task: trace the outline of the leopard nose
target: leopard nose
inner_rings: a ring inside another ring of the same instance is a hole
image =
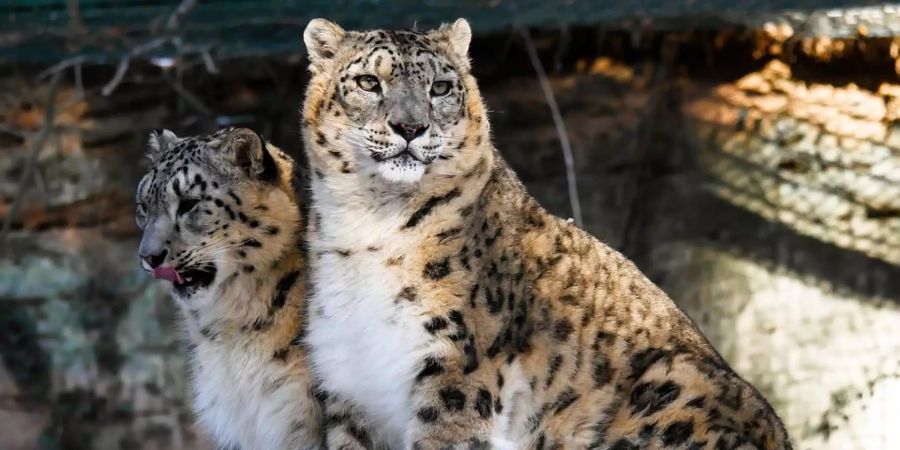
[[[140,255],[141,259],[147,263],[150,267],[154,269],[160,266],[164,262],[167,255],[168,251],[164,249],[160,253],[156,254],[144,255]]]
[[[408,142],[410,142],[423,134],[427,129],[429,125],[419,124],[396,123],[388,122],[393,131],[403,137]]]

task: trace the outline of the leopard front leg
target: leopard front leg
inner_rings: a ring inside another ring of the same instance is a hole
[[[374,450],[384,448],[373,441],[372,434],[367,428],[363,417],[352,404],[329,394],[323,401],[326,416],[325,425],[325,448],[331,450]]]
[[[414,415],[406,441],[413,450],[446,449],[488,449],[495,404],[499,389],[495,377],[487,374],[496,373],[489,361],[479,358],[475,337],[467,330],[460,316],[451,312],[446,328],[451,334],[442,337],[440,330],[433,330],[438,338],[454,345],[441,345],[441,354],[433,354],[425,357],[415,378],[411,396]],[[426,329],[440,328],[445,323],[441,317],[426,325]]]

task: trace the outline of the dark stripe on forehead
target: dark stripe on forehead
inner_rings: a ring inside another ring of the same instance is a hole
[[[422,55],[425,54],[435,57],[438,56],[431,49],[427,48],[420,48],[416,49],[416,55],[417,57]],[[432,64],[433,66],[433,61]]]
[[[226,127],[207,135],[181,138],[176,144],[167,147],[155,155],[150,169],[139,182],[136,194],[136,201],[143,201],[149,205],[157,205],[167,202],[167,193],[170,189],[175,195],[180,197],[185,192],[199,186],[201,191],[206,189],[207,181],[199,178],[200,174],[195,174],[193,178],[189,176],[191,164],[199,168],[206,168],[210,165],[217,166],[215,162],[205,160],[205,152],[215,152],[217,147],[212,146],[221,144],[234,127]],[[267,171],[268,174],[277,173],[277,169]],[[271,169],[273,161],[269,161],[267,168]],[[260,135],[260,140],[265,143],[265,139]],[[213,182],[215,188],[218,184]],[[183,175],[183,180],[179,175]]]

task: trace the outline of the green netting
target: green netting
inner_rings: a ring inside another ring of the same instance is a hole
[[[179,32],[185,44],[193,48],[207,48],[216,53],[225,55],[264,54],[300,51],[299,37],[307,21],[314,17],[327,17],[349,28],[430,26],[462,16],[467,17],[476,31],[499,30],[515,24],[552,27],[603,22],[619,26],[627,18],[676,18],[713,19],[739,22],[763,15],[797,11],[826,11],[833,8],[879,7],[883,3],[854,0],[752,0],[736,2],[725,0],[615,0],[600,1],[580,0],[497,0],[485,1],[463,0],[334,0],[264,0],[205,0],[198,3],[185,18]],[[176,0],[7,0],[0,3],[0,62],[48,63],[77,54],[96,60],[118,58],[129,49],[159,35],[166,17],[176,9],[180,2]],[[168,45],[155,50],[155,55],[173,53],[176,49]]]

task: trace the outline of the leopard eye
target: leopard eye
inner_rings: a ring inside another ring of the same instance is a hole
[[[431,91],[431,96],[437,97],[445,95],[449,92],[451,85],[450,81],[436,81],[432,84]]]
[[[135,218],[138,227],[142,228],[147,219],[147,213],[146,206],[142,203],[137,203],[136,207]]]
[[[194,199],[182,199],[179,203],[177,213],[179,216],[187,213],[194,209],[194,207],[198,204],[198,200]]]
[[[378,78],[372,75],[362,75],[355,78],[358,86],[362,89],[366,91],[373,92],[381,92],[380,84]]]

